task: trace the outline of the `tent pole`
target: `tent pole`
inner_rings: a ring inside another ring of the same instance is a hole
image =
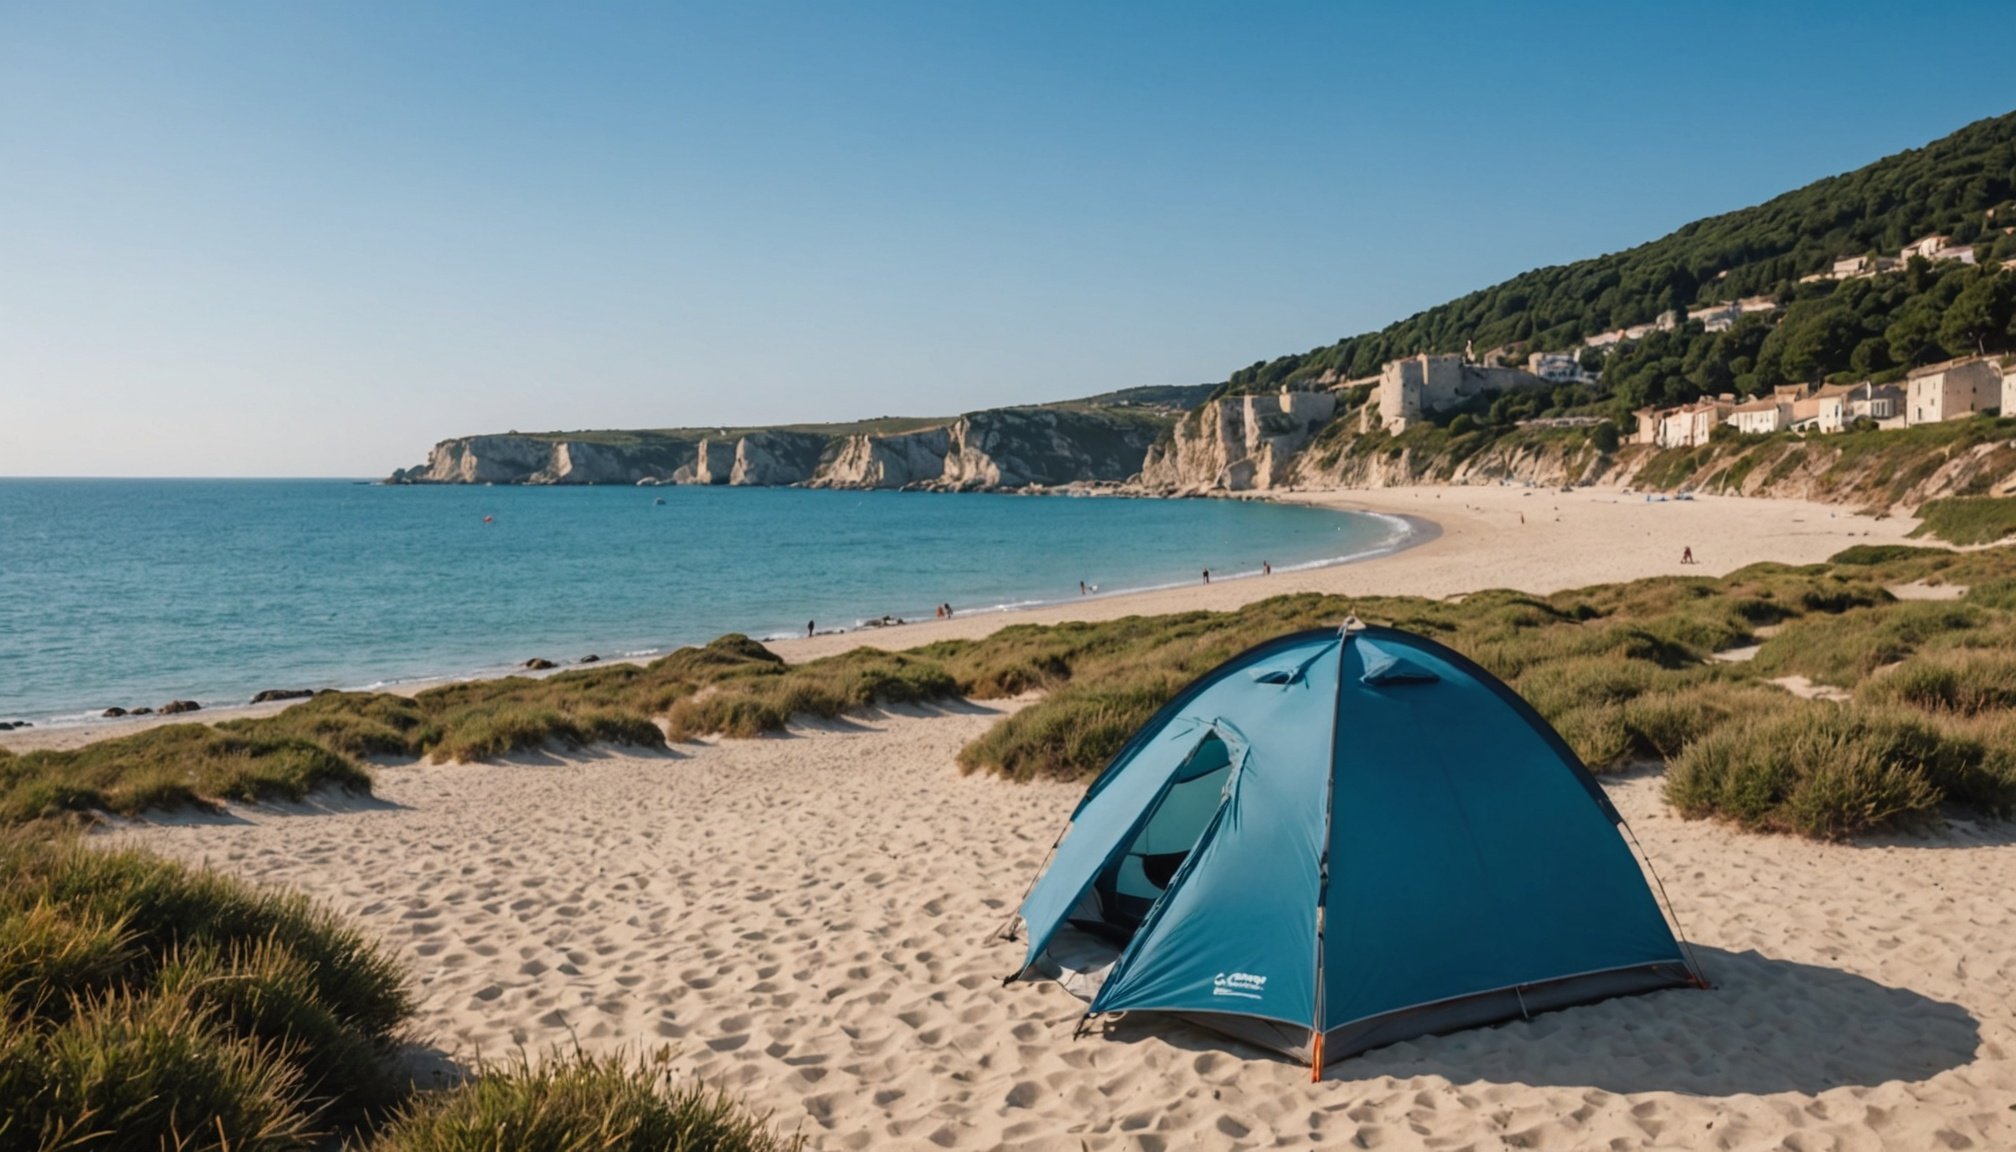
[[[1326,919],[1325,914],[1329,876],[1328,851],[1332,833],[1338,735],[1340,730],[1346,650],[1351,635],[1364,627],[1354,615],[1348,615],[1340,627],[1337,648],[1337,686],[1332,703],[1332,723],[1327,752],[1329,764],[1325,776],[1322,835],[1318,861],[1318,896],[1315,911],[1316,944],[1311,1051],[1312,1055],[1311,1083],[1321,1082],[1324,1069],[1324,992]]]
[[[1682,923],[1663,885],[1663,881],[1645,850],[1628,823],[1620,817],[1618,823],[1624,830],[1638,856],[1644,863],[1646,870],[1651,874],[1661,902],[1672,920],[1678,940],[1685,954],[1685,959],[1694,985],[1704,991],[1711,988],[1700,965],[1692,942],[1688,940]]]
[[[1020,915],[1019,908],[1040,880],[1069,829],[1068,821],[1065,830],[1060,832],[1048,851],[1016,905],[1017,911],[1011,913],[1006,923],[995,935],[996,939],[1011,941],[1016,940],[1016,925]]]

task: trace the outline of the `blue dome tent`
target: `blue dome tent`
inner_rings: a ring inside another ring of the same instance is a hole
[[[1585,766],[1529,704],[1470,660],[1422,636],[1354,622],[1285,636],[1244,652],[1195,681],[1145,723],[1087,789],[1053,855],[1018,910],[1029,948],[1013,980],[1054,979],[1090,1003],[1086,1016],[1130,1011],[1167,1011],[1323,1067],[1324,1063],[1386,1044],[1628,994],[1705,983],[1677,940],[1623,836],[1621,818]]]

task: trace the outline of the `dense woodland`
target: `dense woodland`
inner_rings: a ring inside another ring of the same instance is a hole
[[[1568,388],[1519,402],[1520,416],[1598,406],[1620,414],[1643,404],[1680,402],[1704,393],[1752,393],[1781,384],[1818,382],[1829,377],[1901,376],[1909,367],[1958,355],[2016,348],[2016,272],[1916,260],[1901,271],[1841,282],[1797,283],[1845,256],[1897,253],[1904,245],[1934,231],[1974,245],[1982,263],[2016,257],[2016,112],[1970,125],[1948,137],[1748,208],[1686,225],[1665,238],[1622,252],[1529,272],[1385,327],[1304,353],[1256,363],[1233,374],[1222,389],[1231,392],[1266,390],[1335,370],[1349,377],[1370,376],[1387,360],[1416,353],[1506,348],[1515,353],[1573,348],[1591,334],[1655,320],[1663,312],[1765,294],[1788,305],[1777,314],[1749,316],[1728,331],[1708,334],[1697,322],[1653,335],[1588,364],[1604,371],[1598,388]]]

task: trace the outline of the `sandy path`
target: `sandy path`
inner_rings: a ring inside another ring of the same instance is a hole
[[[790,660],[812,659],[866,644],[901,649],[950,638],[974,638],[1011,624],[1105,619],[1196,610],[1228,610],[1270,596],[1307,591],[1345,595],[1416,595],[1440,597],[1495,587],[1539,593],[1666,574],[1720,575],[1766,559],[1795,564],[1818,562],[1853,544],[1902,542],[1917,522],[1909,517],[1873,518],[1836,506],[1786,500],[1710,497],[1656,503],[1612,489],[1592,488],[1569,492],[1503,487],[1424,486],[1373,490],[1274,494],[1274,499],[1424,518],[1440,529],[1434,539],[1393,555],[1352,564],[1142,593],[1090,598],[1026,611],[987,613],[771,644]],[[1699,563],[1684,566],[1678,561],[1688,546]]]
[[[380,803],[314,814],[245,810],[219,821],[137,826],[115,836],[321,896],[383,938],[410,964],[422,995],[421,1029],[462,1054],[557,1044],[675,1046],[682,1066],[739,1091],[827,1148],[1189,1148],[1194,1147],[1907,1149],[2016,1148],[2016,835],[1964,827],[1941,837],[1852,848],[1744,835],[1670,816],[1650,775],[1611,788],[1663,874],[1718,990],[1668,992],[1541,1016],[1530,1022],[1395,1045],[1333,1066],[1325,1084],[1308,1084],[1307,1070],[1184,1026],[1138,1017],[1097,1038],[1069,1038],[1080,1006],[1054,986],[999,987],[1020,949],[990,937],[1021,894],[1080,790],[958,776],[951,757],[1000,713],[964,705],[945,714],[885,716],[775,738],[682,747],[680,753],[381,770]]]

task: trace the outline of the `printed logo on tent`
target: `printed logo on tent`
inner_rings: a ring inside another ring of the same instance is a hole
[[[1263,998],[1267,977],[1243,972],[1224,973],[1215,974],[1212,981],[1214,996],[1225,996],[1257,1000]]]

